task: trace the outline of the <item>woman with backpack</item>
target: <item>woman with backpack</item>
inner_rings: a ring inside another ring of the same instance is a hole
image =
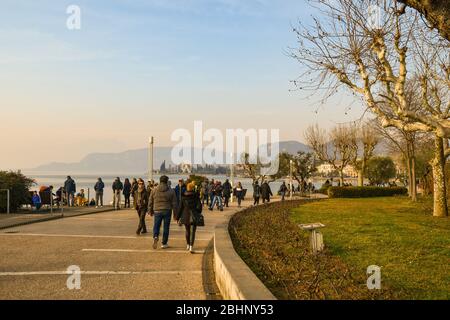
[[[199,194],[194,191],[195,187],[195,183],[191,181],[186,187],[186,191],[182,195],[179,207],[175,215],[175,219],[180,225],[184,225],[186,230],[186,241],[187,245],[186,249],[191,253],[194,253],[193,247],[194,245],[195,237],[197,226],[203,226],[204,224],[202,213],[202,203],[200,199]]]

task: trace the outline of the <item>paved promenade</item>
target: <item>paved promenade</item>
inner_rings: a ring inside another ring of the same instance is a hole
[[[144,236],[136,236],[135,232],[139,218],[134,210],[113,211],[54,220],[0,230],[0,254],[2,258],[0,265],[0,299],[209,299],[217,293],[205,277],[205,251],[211,242],[216,224],[225,222],[226,216],[234,214],[237,210],[236,203],[222,212],[204,210],[206,226],[198,229],[195,254],[188,253],[185,249],[184,227],[180,227],[173,222],[171,227],[170,248],[153,250],[151,233]],[[68,278],[67,267],[77,265],[81,270],[81,290],[68,290],[66,283]],[[147,221],[149,232],[154,220],[148,216]]]

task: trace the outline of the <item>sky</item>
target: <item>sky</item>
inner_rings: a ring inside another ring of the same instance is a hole
[[[178,128],[193,130],[194,120],[202,120],[204,128],[233,129],[280,129],[280,139],[304,141],[303,134],[308,125],[317,123],[325,127],[359,118],[364,107],[356,105],[345,96],[336,98],[318,109],[317,99],[305,99],[306,94],[293,88],[291,83],[301,72],[299,64],[286,53],[297,44],[292,28],[298,21],[309,22],[311,11],[303,0],[136,0],[80,1],[42,0],[38,1],[2,0],[0,4],[0,170],[31,168],[49,162],[76,162],[91,152],[118,152],[145,147],[149,136],[154,136],[157,146],[172,146],[171,133]],[[65,12],[69,5],[77,5],[81,11],[81,30],[69,30],[65,24],[70,15]]]

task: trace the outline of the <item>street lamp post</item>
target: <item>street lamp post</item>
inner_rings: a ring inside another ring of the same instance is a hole
[[[233,199],[234,183],[234,164],[233,151],[231,154],[230,177],[231,189],[231,203],[233,203]]]
[[[153,180],[153,153],[154,139],[152,135],[149,140],[149,166],[148,164],[149,170],[149,174],[148,178],[151,183]]]
[[[289,173],[290,171],[289,178],[290,194],[290,199],[291,201],[293,196],[292,183],[292,176],[293,172],[292,171],[292,166],[293,162],[294,161],[290,160],[289,167]]]

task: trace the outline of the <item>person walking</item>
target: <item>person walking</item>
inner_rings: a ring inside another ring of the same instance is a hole
[[[176,195],[178,205],[180,204],[182,196],[186,191],[186,186],[182,178],[178,181],[178,185],[177,185],[174,190]]]
[[[42,206],[41,198],[40,197],[37,191],[34,191],[32,198],[32,201],[33,205],[36,209],[36,211],[39,211]]]
[[[284,201],[285,199],[286,191],[287,193],[288,189],[284,181],[283,181],[281,185],[279,190],[279,194],[280,194],[282,198],[281,197],[281,201]],[[292,193],[292,190],[291,191]]]
[[[238,182],[237,186],[235,190],[236,190],[236,196],[238,203],[238,208],[241,208],[241,203],[243,199],[244,191],[241,182]]]
[[[270,202],[270,197],[273,196],[271,189],[267,181],[263,181],[265,182],[261,185],[261,195],[263,203],[268,202]]]
[[[201,183],[201,193],[202,207],[205,203],[208,205],[209,205],[209,201],[208,186],[209,185],[207,180],[206,180]]]
[[[128,178],[126,178],[123,185],[123,193],[125,201],[124,206],[124,208],[130,208],[130,204],[131,188],[132,186]]]
[[[148,207],[148,202],[149,196],[146,188],[143,179],[139,179],[136,184],[137,184],[137,188],[134,194],[134,208],[137,212],[139,219],[138,230],[137,228],[136,234],[138,235],[147,233],[147,230],[145,220],[146,215]]]
[[[94,188],[96,196],[95,200],[96,208],[103,207],[103,194],[105,185],[104,184],[102,180],[103,179],[99,177],[98,180],[94,186]]]
[[[67,202],[69,207],[72,206],[74,206],[74,198],[76,190],[76,186],[75,181],[70,177],[72,176],[67,176],[67,178],[64,184],[64,189],[66,193],[67,197]]]
[[[208,186],[209,205],[211,205],[214,199],[214,193],[213,191],[215,186],[215,182],[212,178]]]
[[[123,183],[121,182],[119,177],[117,177],[114,182],[112,186],[113,192],[113,207],[117,210],[121,209],[120,208],[121,197],[121,193],[123,189]]]
[[[161,249],[165,249],[168,247],[168,243],[172,210],[174,213],[178,206],[176,194],[174,190],[168,187],[169,178],[164,175],[160,177],[160,184],[151,193],[148,205],[148,211],[151,216],[154,216],[153,237],[153,249],[156,249],[158,244],[161,225],[163,222],[163,236]]]
[[[223,189],[220,181],[216,181],[215,185],[212,190],[213,196],[213,200],[210,205],[209,210],[213,211],[216,204],[217,204],[219,210],[222,211],[223,211],[223,205],[222,201]]]
[[[134,178],[132,179],[131,188],[131,196],[133,199],[133,207],[135,207],[135,200],[134,195],[135,197],[135,192],[137,191],[138,187],[138,182],[136,178]]]
[[[255,181],[253,185],[253,192],[254,204],[252,205],[259,205],[260,198],[261,194],[261,187],[259,185],[258,181]]]
[[[224,205],[225,207],[229,207],[229,201],[231,197],[232,189],[231,182],[230,184],[229,179],[226,179],[225,183],[223,185],[223,189]]]
[[[182,199],[179,207],[175,215],[175,219],[178,224],[185,226],[186,233],[186,237],[187,249],[192,253],[194,253],[193,247],[194,245],[196,230],[198,225],[199,217],[201,214],[203,206],[199,195],[195,190],[195,183],[191,181],[186,188],[186,192],[182,195]]]

